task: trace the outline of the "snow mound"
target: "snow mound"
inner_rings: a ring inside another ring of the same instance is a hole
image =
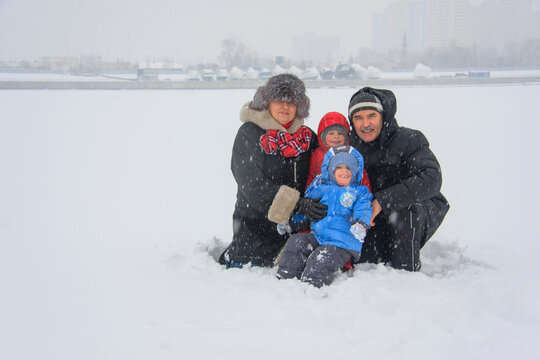
[[[273,76],[285,73],[288,72],[285,69],[278,65],[277,64],[273,70],[272,69],[272,74]]]
[[[259,71],[255,70],[254,68],[250,67],[246,73],[245,75],[246,79],[251,80],[256,80],[259,76]]]
[[[362,66],[358,64],[353,63],[351,66],[353,69],[355,73],[356,78],[361,79],[362,79],[366,78],[368,70]]]
[[[222,240],[216,237],[214,237],[207,242],[208,243],[202,242],[197,243],[197,249],[200,253],[204,254],[208,254],[213,259],[217,262],[221,254],[225,249],[229,245]]]
[[[431,277],[440,278],[451,275],[454,275],[458,272],[470,267],[479,267],[488,269],[492,269],[492,266],[483,262],[469,258],[466,253],[466,249],[460,246],[456,240],[448,242],[430,240],[424,247],[421,252],[422,264],[422,268],[421,272]]]
[[[457,240],[452,240],[439,239],[429,241],[421,251],[422,269],[419,273],[434,279],[442,279],[448,277],[458,276],[464,272],[473,271],[477,271],[481,269],[490,270],[494,270],[493,266],[478,260],[469,257],[466,253],[466,248],[460,246]],[[221,265],[217,264],[220,255],[230,243],[216,237],[213,237],[204,241],[197,242],[194,248],[176,253],[170,256],[168,261],[172,264],[178,264],[182,262],[186,262],[186,258],[191,258],[190,262],[201,264],[217,269],[216,266],[224,271],[227,270]],[[330,288],[351,278],[355,278],[359,280],[373,272],[382,274],[395,273],[399,273],[408,274],[405,271],[397,270],[383,264],[356,264],[353,270],[348,272],[336,274],[336,278]],[[265,274],[265,276],[275,276],[276,268],[265,268],[246,266],[242,271],[258,274]],[[191,252],[189,256],[184,255]],[[235,271],[238,269],[232,269],[231,271]]]
[[[302,79],[303,71],[297,67],[293,65],[294,66],[291,66],[287,72],[292,74]]]
[[[369,65],[367,69],[366,75],[365,75],[367,79],[379,79],[381,78],[383,73],[382,72],[381,70],[371,65]]]
[[[431,68],[423,64],[419,63],[415,66],[414,72],[413,73],[415,78],[427,78],[429,77],[432,70]]]
[[[230,80],[243,80],[245,77],[245,72],[241,70],[241,69],[237,67],[232,67],[229,73]]]

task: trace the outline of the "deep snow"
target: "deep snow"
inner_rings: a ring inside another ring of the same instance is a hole
[[[516,86],[408,87],[393,88],[398,100],[397,122],[424,131],[443,168],[443,191],[452,207],[443,225],[422,251],[423,271],[410,273],[373,265],[358,265],[353,273],[340,275],[332,285],[319,290],[294,280],[277,281],[273,269],[223,269],[211,257],[232,238],[231,221],[236,189],[229,167],[231,148],[239,122],[238,113],[242,104],[252,98],[254,90],[143,91],[0,91],[0,359],[9,359],[351,359],[538,359],[540,330],[537,207],[540,198],[538,160],[540,127],[537,114],[540,84]],[[312,109],[308,125],[316,130],[319,118],[327,111],[345,112],[349,97],[357,88],[309,89]]]

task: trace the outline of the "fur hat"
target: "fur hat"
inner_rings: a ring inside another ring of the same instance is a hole
[[[361,110],[365,110],[369,109],[378,111],[379,113],[383,113],[383,107],[381,102],[379,98],[371,93],[365,92],[360,92],[351,98],[349,105],[349,119],[352,119],[353,114]]]
[[[268,109],[269,103],[272,101],[284,101],[296,105],[297,109],[296,116],[299,118],[307,118],[309,115],[310,101],[306,94],[306,89],[304,83],[299,78],[292,74],[281,74],[270,77],[265,85],[258,88],[250,105],[251,109],[259,110]]]
[[[349,137],[348,132],[349,128],[347,127],[346,129],[343,125],[337,124],[333,124],[322,131],[321,134],[320,139],[327,145],[325,140],[328,133],[333,130],[338,132],[344,135],[346,145],[349,141]]]

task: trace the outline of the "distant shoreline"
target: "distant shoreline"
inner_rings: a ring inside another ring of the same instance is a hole
[[[157,81],[85,81],[63,80],[0,80],[0,90],[7,90],[167,90],[220,89],[254,89],[264,84],[265,80],[219,81],[169,81],[165,80]],[[411,79],[363,79],[341,80],[303,80],[308,88],[332,88],[347,87],[356,88],[366,86],[380,87],[387,86],[451,86],[519,84],[540,83],[540,76],[531,76],[527,77],[488,77],[484,78],[450,77],[419,78]]]

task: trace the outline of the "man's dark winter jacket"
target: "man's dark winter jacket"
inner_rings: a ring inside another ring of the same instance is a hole
[[[351,144],[364,156],[365,168],[369,176],[374,197],[382,207],[384,215],[388,216],[394,210],[400,210],[406,208],[415,203],[422,203],[427,213],[427,222],[422,245],[432,236],[441,223],[449,208],[449,204],[440,191],[442,183],[442,176],[440,166],[435,156],[430,150],[428,141],[420,131],[398,126],[395,116],[397,107],[395,95],[389,90],[376,89],[365,87],[356,92],[368,92],[375,95],[381,100],[383,107],[383,127],[381,133],[377,139],[369,143],[363,142],[353,129],[351,136]]]
[[[231,166],[233,175],[238,185],[237,192],[237,198],[233,220],[234,232],[233,241],[228,251],[232,261],[242,263],[250,262],[263,265],[271,265],[273,261],[274,250],[279,251],[287,238],[277,234],[276,223],[287,223],[295,207],[298,200],[305,190],[311,154],[318,145],[317,136],[311,130],[311,142],[308,150],[296,157],[286,158],[279,154],[271,155],[264,152],[261,148],[259,138],[269,130],[278,130],[293,134],[304,124],[304,120],[300,118],[295,118],[291,126],[286,129],[273,119],[268,110],[253,110],[248,103],[241,108],[240,119],[243,123],[239,129],[233,146]]]

